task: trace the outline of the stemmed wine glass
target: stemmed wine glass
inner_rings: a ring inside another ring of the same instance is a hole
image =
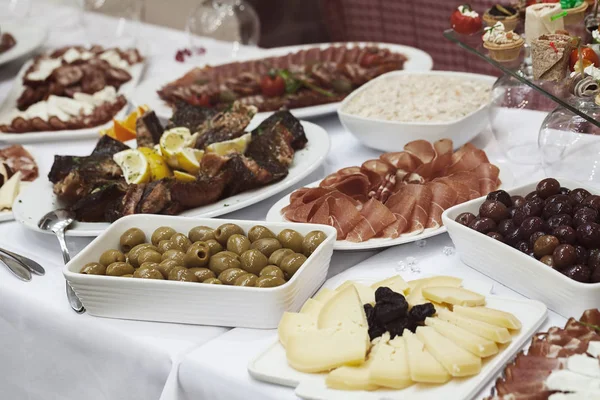
[[[120,47],[125,48],[137,46],[140,22],[142,18],[143,7],[144,3],[143,0],[83,0],[86,13],[84,15],[84,28],[86,32],[87,39],[89,43],[99,44],[105,47]],[[95,18],[95,13],[101,13],[114,19],[105,23],[99,23]]]

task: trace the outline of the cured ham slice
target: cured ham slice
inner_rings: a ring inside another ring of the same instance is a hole
[[[415,156],[405,151],[401,152],[397,152],[385,153],[380,156],[380,159],[390,164],[396,168],[407,172],[411,172],[415,170],[422,162]]]
[[[463,171],[464,172],[459,172],[448,177],[448,178],[456,181],[464,185],[469,188],[469,199],[474,199],[480,197],[481,195],[479,191],[479,179],[475,173],[471,172]]]
[[[485,152],[476,148],[470,151],[466,151],[459,159],[453,161],[447,170],[448,174],[452,174],[463,171],[470,171],[474,170],[478,166],[483,163],[490,163]]]
[[[329,225],[333,226],[337,231],[337,239],[345,239],[347,234],[359,223],[362,217],[360,213],[351,201],[343,197],[339,198],[329,197],[327,200],[331,214],[329,218]]]
[[[407,193],[398,192],[388,199],[391,204],[386,203],[386,205],[393,214],[396,219],[397,220],[386,227],[379,236],[393,239],[398,237],[407,230],[410,224],[410,219],[412,215],[416,201],[415,197]],[[393,196],[397,196],[397,197],[392,200]]]
[[[436,154],[435,150],[432,144],[425,140],[417,140],[406,144],[404,147],[404,150],[418,158],[422,163],[427,163],[432,162]]]
[[[322,182],[320,186],[329,189],[339,190],[340,192],[360,201],[366,201],[369,188],[369,181],[366,175],[357,172],[356,174],[346,175],[342,177],[335,183],[325,187]]]
[[[424,185],[412,184],[407,184],[402,188],[402,192],[415,198],[416,202],[410,218],[410,224],[407,232],[415,233],[419,233],[423,231],[427,223],[429,208],[433,197],[430,189]],[[393,207],[394,203],[390,206]]]
[[[474,171],[479,181],[479,191],[481,195],[486,195],[490,192],[495,190],[499,185],[499,169],[495,165],[488,163],[483,163],[478,166]]]
[[[442,224],[441,216],[443,211],[455,204],[458,195],[456,191],[446,184],[439,182],[431,182],[424,185],[432,191],[432,198],[428,213],[428,219],[425,227],[435,229],[439,228]]]
[[[457,192],[457,196],[455,204],[460,204],[469,200],[471,193],[469,187],[459,181],[452,179],[448,177],[443,177],[441,178],[437,178],[432,182],[440,182],[452,188]]]
[[[374,237],[381,232],[384,228],[393,223],[396,222],[396,218],[392,212],[382,203],[375,199],[371,199],[362,207],[361,214],[363,217],[357,225],[350,231],[346,237],[346,240],[353,242],[361,242]]]
[[[393,174],[395,174],[395,168],[391,165],[379,159],[372,159],[374,160],[369,160],[362,164],[360,171],[368,177],[370,184],[370,190],[377,190],[385,180],[386,176]]]
[[[453,145],[452,141],[448,139],[442,139],[435,142],[433,146],[436,152],[436,156],[432,163],[432,176],[437,177],[445,176],[447,170],[452,163]]]

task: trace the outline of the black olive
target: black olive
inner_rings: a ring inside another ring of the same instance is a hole
[[[508,209],[509,214],[509,218],[513,219],[516,212],[517,208],[513,207]]]
[[[529,244],[531,248],[534,248],[534,245],[538,238],[539,239],[541,237],[546,235],[546,233],[542,231],[537,231],[539,232],[535,232],[530,236],[529,240]]]
[[[574,246],[567,244],[561,244],[556,247],[552,255],[554,260],[554,265],[556,269],[562,269],[567,267],[576,263],[577,258],[576,250]]]
[[[503,235],[497,232],[490,232],[486,235],[503,243],[504,239]]]
[[[500,234],[505,235],[508,231],[509,229],[516,228],[512,219],[506,219],[502,221],[500,221],[497,225],[497,229]]]
[[[504,242],[509,245],[514,247],[520,240],[521,238],[520,228],[509,228],[505,235],[504,236]]]
[[[535,191],[529,193],[525,196],[525,200],[529,200],[537,198],[539,198],[541,199],[540,195]]]
[[[486,234],[487,233],[496,230],[496,223],[491,218],[487,218],[483,217],[485,218],[479,218],[470,223],[469,226],[470,228],[482,233]]]
[[[529,217],[524,220],[520,226],[521,233],[523,239],[528,239],[534,232],[541,231],[544,226],[544,222],[542,218],[538,217]]]
[[[546,222],[546,226],[551,230],[552,230],[560,226],[571,226],[573,222],[572,223],[572,218],[570,215],[566,214],[557,214],[549,218]]]
[[[564,194],[559,194],[551,196],[545,200],[545,205],[558,202],[566,202],[572,205],[574,204],[572,199],[568,196]]]
[[[564,273],[563,274],[572,279],[584,283],[590,282],[591,274],[591,270],[588,266],[584,265],[577,264],[566,268],[560,272]]]
[[[591,195],[591,193],[585,189],[581,188],[572,189],[568,196],[576,203],[582,203],[584,199]]]
[[[506,191],[502,190],[498,190],[489,193],[486,198],[487,200],[491,200],[498,201],[502,203],[507,207],[511,207],[513,206],[512,202],[511,197]]]
[[[591,275],[590,280],[591,283],[600,283],[600,268],[596,268],[592,271]]]
[[[567,214],[571,215],[573,212],[572,206],[568,202],[564,201],[558,201],[550,203],[546,203],[543,210],[543,217],[546,219],[558,214]]]
[[[569,191],[571,190],[565,187],[561,187],[560,190],[560,194],[569,195],[571,191]]]
[[[576,263],[579,264],[588,264],[589,252],[583,246],[579,245],[575,245],[576,255],[577,253],[577,259]]]
[[[576,232],[574,228],[564,225],[562,225],[557,227],[552,230],[552,235],[556,236],[559,240],[561,244],[569,244],[573,245],[576,241]]]
[[[531,251],[529,247],[529,245],[527,241],[520,241],[516,244],[515,248],[520,251],[526,254],[527,254]]]
[[[592,208],[599,212],[600,212],[600,196],[594,195],[590,195],[583,200],[582,205]]]
[[[513,206],[514,207],[518,207],[522,206],[525,202],[526,201],[524,197],[522,196],[512,196],[511,198]]]
[[[598,248],[600,247],[600,225],[596,223],[586,223],[581,225],[576,229],[577,237],[579,243],[589,249]]]
[[[560,194],[560,183],[556,179],[552,178],[546,178],[538,183],[536,190],[540,197],[544,199],[556,194]]]
[[[598,211],[592,208],[583,206],[583,207],[577,209],[574,214],[573,219],[573,226],[577,228],[580,225],[590,222],[596,222],[598,219]]]
[[[456,218],[455,221],[465,226],[467,226],[477,218],[474,214],[467,212],[459,214]]]
[[[480,206],[479,211],[480,217],[490,218],[496,222],[498,222],[509,217],[507,206],[501,202],[496,200],[487,200]]]
[[[589,256],[587,264],[589,266],[593,269],[597,269],[600,268],[600,249],[593,249],[589,251]]]

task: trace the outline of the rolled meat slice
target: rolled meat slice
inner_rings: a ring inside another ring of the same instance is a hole
[[[488,193],[497,189],[500,183],[498,176],[499,176],[499,169],[495,165],[488,163],[483,163],[476,167],[474,171],[478,178],[479,182],[479,191],[481,195],[487,195]]]
[[[435,157],[436,152],[433,146],[429,141],[425,140],[418,140],[407,143],[404,147],[404,150],[409,153],[413,155],[417,158],[423,163],[428,163],[432,162]]]
[[[360,169],[361,172],[366,175],[369,180],[370,184],[370,190],[377,190],[381,185],[384,181],[388,175],[395,173],[395,168],[390,164],[383,161],[379,159],[373,159],[367,161],[363,163]]]
[[[321,187],[338,190],[342,193],[362,202],[366,202],[369,189],[369,181],[366,175],[361,173],[353,174],[344,176],[336,182],[325,187],[321,182]]]
[[[462,171],[449,176],[448,178],[456,181],[468,187],[469,191],[469,199],[474,199],[480,197],[481,195],[479,191],[479,179],[475,173],[466,171]]]
[[[361,211],[362,218],[354,228],[350,231],[346,237],[346,240],[353,242],[360,242],[368,240],[373,237],[377,236],[384,228],[393,223],[396,222],[396,218],[392,212],[382,203],[375,199],[371,198],[363,207]]]
[[[410,224],[410,219],[412,215],[416,201],[415,197],[407,193],[400,193],[402,192],[392,195],[397,197],[391,201],[392,205],[388,207],[395,217],[396,221],[387,226],[378,236],[393,239],[397,238],[409,228]]]
[[[441,177],[447,175],[447,170],[452,163],[453,146],[453,142],[449,139],[441,139],[433,143],[434,148],[436,152],[436,156],[432,162],[432,176],[436,178],[437,177]]]
[[[424,230],[428,220],[428,213],[433,196],[431,191],[426,185],[411,184],[407,184],[402,187],[401,191],[403,194],[412,196],[416,200],[414,208],[410,218],[410,223],[407,232],[415,234],[422,232]],[[393,195],[386,204],[390,209],[394,209],[396,200],[397,202],[401,197]]]
[[[327,199],[330,212],[330,220],[328,224],[337,229],[337,238],[341,240],[346,238],[346,236],[360,221],[362,216],[353,203],[349,200],[345,198],[335,198],[332,196]]]
[[[453,161],[447,170],[448,174],[452,174],[463,171],[471,171],[478,167],[481,163],[489,163],[486,153],[482,150],[475,148],[466,151],[457,159],[454,157],[458,152],[453,155]]]
[[[432,197],[430,206],[428,212],[428,219],[425,228],[430,229],[428,228],[436,229],[443,225],[441,217],[443,211],[455,204],[458,195],[456,191],[446,184],[439,182],[430,182],[425,185],[432,191]]]
[[[395,152],[385,153],[380,156],[380,159],[390,164],[396,168],[404,171],[407,173],[414,171],[422,162],[415,156],[405,151],[400,152]]]
[[[455,204],[460,204],[469,200],[470,198],[470,191],[468,187],[464,184],[457,180],[452,179],[448,177],[443,177],[441,178],[437,178],[432,182],[440,182],[452,188],[457,192],[457,196]]]

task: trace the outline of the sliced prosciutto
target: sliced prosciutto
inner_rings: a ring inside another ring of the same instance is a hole
[[[499,178],[499,169],[495,165],[488,163],[483,163],[478,166],[474,171],[479,181],[479,191],[481,195],[486,195],[492,191],[496,190],[500,183]]]
[[[354,174],[342,176],[338,181],[325,187],[321,182],[321,187],[337,190],[346,195],[363,202],[367,200],[370,182],[366,175],[362,173],[356,173]]]
[[[435,150],[432,144],[425,140],[417,140],[404,145],[405,152],[406,151],[418,158],[422,163],[427,163],[432,162],[436,154]]]
[[[410,218],[410,224],[408,230],[411,233],[420,233],[425,229],[428,219],[428,213],[432,199],[432,193],[430,189],[424,185],[412,184],[407,184],[402,188],[402,192],[415,198],[416,202]],[[390,207],[394,206],[393,202]]]
[[[466,171],[462,171],[464,172],[459,172],[448,177],[448,179],[451,179],[465,185],[469,190],[469,199],[474,199],[482,196],[481,195],[479,185],[479,179],[475,173]]]
[[[380,187],[388,175],[395,174],[395,168],[391,165],[379,159],[373,159],[365,162],[361,167],[360,171],[367,176],[370,183],[370,191],[376,191]]]
[[[337,231],[337,239],[345,239],[348,233],[361,221],[362,215],[351,201],[343,197],[339,198],[329,197],[327,201],[329,205],[330,215],[329,225],[333,226]]]
[[[389,225],[396,222],[396,218],[392,212],[382,203],[375,199],[370,199],[363,207],[360,213],[363,217],[355,227],[350,231],[346,237],[346,240],[353,242],[362,242],[376,236]]]
[[[443,177],[441,178],[437,178],[432,182],[440,182],[454,189],[457,193],[457,197],[454,204],[460,204],[469,200],[471,192],[468,186],[461,182],[455,179],[452,179],[448,177]]]
[[[397,196],[392,201],[391,196],[388,202],[391,200],[391,205],[386,204],[396,219],[396,221],[387,226],[378,236],[395,239],[397,238],[408,229],[416,201],[415,197],[407,193],[398,192],[392,196]]]
[[[458,195],[456,191],[446,184],[439,182],[431,182],[424,185],[432,191],[432,198],[428,212],[428,219],[425,228],[429,228],[438,229],[442,224],[441,216],[443,211],[455,204]]]

